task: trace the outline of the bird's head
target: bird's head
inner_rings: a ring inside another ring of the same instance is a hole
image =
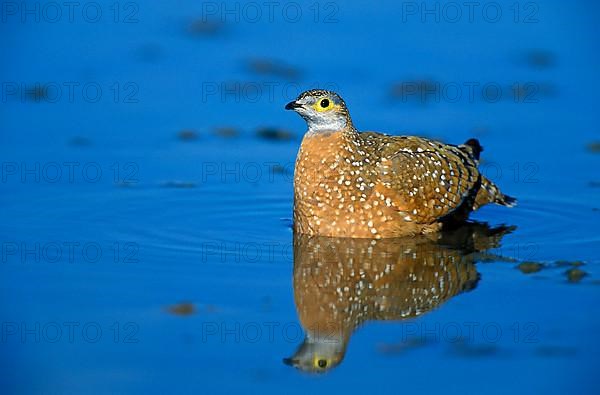
[[[337,338],[319,339],[313,339],[307,338],[292,357],[283,359],[283,362],[300,370],[311,373],[324,373],[337,366],[344,358],[346,347],[346,342],[342,339]]]
[[[311,90],[301,93],[298,98],[285,106],[285,110],[293,110],[303,117],[307,123],[309,132],[317,132],[338,131],[352,125],[349,113],[345,103],[341,97],[335,92],[324,90]]]

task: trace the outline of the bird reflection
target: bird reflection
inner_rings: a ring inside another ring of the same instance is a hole
[[[378,240],[300,235],[294,235],[294,265],[293,282],[295,302],[300,322],[306,333],[305,339],[292,357],[283,359],[285,363],[307,372],[325,372],[336,366],[343,360],[349,340],[354,330],[368,320],[402,320],[418,316],[431,310],[458,294],[474,289],[480,279],[474,263],[489,249],[499,247],[502,237],[515,228],[502,226],[494,228],[482,223],[468,223],[453,231],[432,235],[398,239],[382,239]]]

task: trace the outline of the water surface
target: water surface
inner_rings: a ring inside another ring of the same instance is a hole
[[[597,103],[599,58],[594,3],[536,2],[535,23],[515,22],[512,2],[500,2],[504,17],[495,24],[478,16],[473,22],[424,19],[391,0],[366,9],[357,3],[322,3],[316,23],[313,3],[298,3],[304,14],[296,23],[282,16],[257,21],[211,18],[202,24],[203,4],[138,4],[135,23],[114,22],[110,4],[100,3],[106,17],[96,24],[83,20],[36,23],[11,17],[2,23],[3,93],[16,85],[19,93],[5,95],[0,106],[2,181],[0,185],[2,260],[0,265],[1,321],[0,383],[7,393],[54,392],[226,392],[297,393],[335,391],[502,393],[512,392],[592,393],[599,383],[594,369],[600,353],[598,314],[599,176],[600,155],[587,145],[599,140]],[[389,244],[324,240],[295,241],[291,229],[293,163],[304,128],[302,120],[282,109],[301,90],[317,86],[335,88],[346,99],[357,128],[424,135],[457,144],[476,136],[484,145],[482,171],[520,202],[516,208],[486,207],[474,215],[475,224],[456,239]],[[100,85],[103,95],[95,102],[76,88],[72,101],[65,90],[55,103],[19,87],[71,83]],[[326,324],[324,350],[305,343],[313,322]],[[502,98],[492,101],[478,89],[471,100],[464,86],[501,86]],[[369,292],[326,302],[358,285],[362,267]],[[324,251],[324,270],[315,269],[314,250]],[[375,279],[376,269],[385,272],[389,260],[392,280]],[[317,369],[296,369],[299,353]],[[448,89],[463,87],[461,100],[452,100]],[[425,88],[425,99],[402,89]],[[298,272],[316,273],[307,283]],[[327,370],[319,375],[304,370]]]

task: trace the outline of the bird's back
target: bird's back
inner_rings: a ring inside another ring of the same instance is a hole
[[[374,132],[359,132],[348,130],[321,136],[305,136],[298,158],[295,180],[295,214],[297,225],[296,230],[301,233],[318,234],[339,237],[397,237],[439,230],[445,222],[466,219],[470,212],[488,203],[511,205],[515,200],[502,194],[493,183],[481,175],[477,167],[482,148],[477,140],[472,139],[461,145],[452,145],[416,136],[391,136]],[[310,175],[304,174],[308,163],[311,168]]]

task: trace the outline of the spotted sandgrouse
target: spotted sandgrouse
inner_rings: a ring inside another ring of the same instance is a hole
[[[387,238],[429,233],[440,230],[444,225],[467,219],[470,212],[488,203],[494,203],[510,207],[516,203],[515,199],[501,193],[498,187],[478,171],[479,156],[482,148],[476,138],[458,146],[413,136],[393,136],[372,132],[358,132],[354,127],[345,103],[337,93],[324,90],[311,90],[303,93],[294,101],[287,104],[285,108],[296,112],[306,120],[309,129],[304,137],[296,160],[294,182],[294,228],[297,233],[337,237],[372,238]]]

